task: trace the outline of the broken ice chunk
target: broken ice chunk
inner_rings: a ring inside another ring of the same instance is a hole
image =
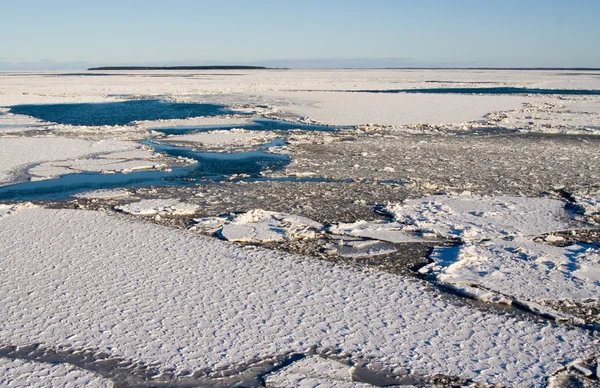
[[[128,214],[143,216],[154,215],[192,215],[198,210],[199,206],[194,204],[184,203],[175,198],[168,198],[166,199],[148,199],[128,204],[117,206],[114,208]]]
[[[403,230],[405,225],[393,222],[363,221],[358,221],[353,223],[341,223],[337,225],[333,225],[329,229],[331,233],[373,239],[395,243],[422,242],[424,241],[421,237],[413,236]]]

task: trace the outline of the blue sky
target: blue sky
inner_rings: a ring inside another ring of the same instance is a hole
[[[74,69],[97,65],[249,64],[297,67],[600,67],[600,0],[594,0],[418,0],[328,0],[253,0],[162,0],[98,0],[22,0],[1,2],[0,11],[0,70],[23,69]]]

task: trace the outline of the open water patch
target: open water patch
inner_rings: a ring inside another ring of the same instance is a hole
[[[239,175],[249,178],[259,178],[262,171],[269,170],[280,170],[289,163],[289,155],[273,154],[265,152],[267,148],[284,144],[282,140],[276,139],[254,151],[231,153],[198,152],[190,148],[179,147],[147,141],[142,143],[152,146],[156,151],[164,153],[172,157],[182,157],[197,160],[196,164],[190,166],[174,168],[170,171],[140,171],[127,173],[104,174],[95,172],[86,173],[68,174],[55,179],[27,182],[0,187],[0,201],[60,200],[85,191],[134,187],[195,185],[204,181],[218,181],[225,180],[228,176]]]
[[[193,133],[208,132],[216,130],[230,130],[238,128],[242,128],[246,130],[255,131],[283,131],[298,130],[307,131],[330,132],[336,131],[342,129],[351,129],[351,127],[330,126],[313,124],[296,123],[281,120],[265,119],[257,119],[248,124],[234,124],[218,125],[196,126],[184,126],[157,128],[151,128],[153,131],[160,132],[166,135],[181,135]]]
[[[135,121],[148,121],[174,119],[184,119],[205,116],[217,116],[229,114],[243,114],[231,110],[224,106],[215,104],[171,102],[159,99],[148,99],[144,100],[133,100],[118,102],[50,104],[36,104],[16,105],[9,108],[10,113],[30,116],[48,122],[71,125],[96,126],[130,125]]]
[[[346,92],[381,93],[409,93],[432,94],[477,94],[500,95],[522,94],[545,95],[600,95],[600,90],[570,89],[553,89],[531,88],[509,87],[488,87],[476,88],[469,87],[465,88],[430,88],[408,89],[394,89],[372,90],[347,90]]]

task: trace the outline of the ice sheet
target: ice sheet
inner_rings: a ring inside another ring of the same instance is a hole
[[[113,386],[111,381],[102,378],[90,372],[82,370],[66,364],[55,364],[32,362],[15,359],[0,358],[0,386],[10,388],[45,388],[49,387],[58,388],[75,388],[83,386],[93,388],[109,388]]]
[[[74,348],[103,350],[113,357],[123,357],[173,368],[177,371],[205,368],[234,368],[246,361],[281,354],[303,352],[312,347],[338,349],[357,357],[375,358],[385,365],[399,365],[428,374],[440,373],[473,379],[477,381],[515,386],[543,386],[546,377],[563,364],[588,355],[592,344],[589,334],[584,330],[522,320],[450,304],[427,290],[423,282],[379,272],[356,271],[287,254],[259,249],[245,249],[217,240],[108,214],[71,210],[22,209],[0,219],[0,238],[3,242],[0,292],[3,308],[0,312],[0,341],[5,344],[20,345],[36,343]]]

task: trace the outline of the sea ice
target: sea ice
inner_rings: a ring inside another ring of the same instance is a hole
[[[336,225],[332,225],[329,229],[330,232],[335,234],[346,235],[357,237],[361,237],[395,243],[401,243],[422,242],[425,240],[420,237],[412,235],[406,232],[406,225],[401,224],[394,222],[359,221],[352,223],[341,223]]]
[[[108,189],[106,190],[96,190],[77,194],[74,196],[78,198],[95,199],[111,199],[126,198],[132,195],[130,191],[123,189]]]
[[[339,362],[322,358],[318,356],[310,356],[296,362],[274,374],[268,375],[265,381],[268,388],[307,388],[311,387],[328,388],[362,388],[373,387],[373,385],[352,381],[352,376],[350,372],[350,367]]]
[[[158,215],[192,215],[199,209],[198,205],[181,202],[178,198],[168,198],[166,199],[147,199],[123,205],[115,206],[115,209],[129,214],[141,216]]]
[[[579,301],[590,298],[597,299],[600,294],[600,249],[595,246],[577,244],[564,247],[558,247],[532,241],[521,236],[510,241],[494,240],[447,248],[437,248],[431,256],[434,262],[421,270],[436,274],[439,281],[451,284],[476,286],[508,296],[520,301],[539,302],[546,300],[560,300]]]
[[[356,359],[377,360],[384,367],[402,367],[430,375],[437,373],[471,379],[477,382],[519,386],[543,386],[551,373],[577,358],[585,358],[597,350],[589,333],[582,329],[525,320],[449,303],[427,288],[424,282],[381,272],[355,270],[289,254],[256,248],[251,250],[214,239],[112,214],[77,210],[55,210],[34,208],[19,210],[0,218],[1,266],[0,301],[0,342],[15,346],[39,343],[73,349],[98,349],[115,358],[127,358],[180,372],[186,370],[234,370],[250,360],[322,349],[338,349]]]
[[[217,228],[219,224],[222,225],[217,231],[225,240],[239,242],[274,242],[299,239],[312,239],[317,238],[324,228],[323,225],[305,217],[289,214],[275,212],[258,209],[231,217],[217,217],[207,218],[199,220],[198,225],[211,230]]]
[[[24,137],[20,138],[0,138],[0,184],[5,183],[16,170],[38,163],[79,158],[95,154],[138,149],[139,144],[132,142],[110,140],[100,141],[92,141],[76,139],[44,137],[35,138],[31,137]]]
[[[64,388],[75,388],[84,386],[92,388],[113,387],[112,382],[90,372],[82,370],[67,364],[54,364],[25,361],[17,359],[0,358],[0,385],[9,388],[45,388],[49,387]]]
[[[405,225],[403,230],[434,233],[442,237],[460,239],[464,241],[499,238],[515,236],[532,236],[547,232],[566,230],[573,226],[564,208],[564,202],[554,199],[499,196],[492,197],[471,195],[437,195],[418,199],[408,200],[401,204],[388,204],[386,210],[394,216],[395,220]]]
[[[179,143],[199,143],[206,146],[248,146],[265,143],[277,136],[272,132],[258,131],[249,131],[241,129],[232,129],[234,130],[210,131],[212,132],[195,133],[186,135],[172,136],[161,140],[161,142],[178,144]]]

